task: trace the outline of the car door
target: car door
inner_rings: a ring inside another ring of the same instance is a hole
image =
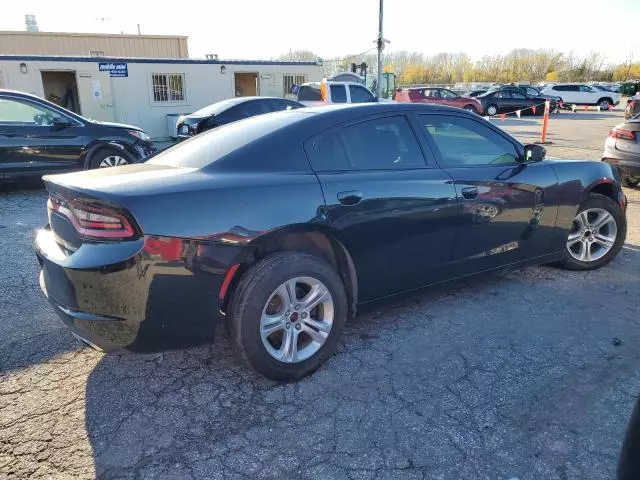
[[[514,90],[510,90],[509,93],[510,107],[514,110],[521,109],[519,110],[525,109],[536,103],[535,101],[531,101],[527,99],[527,97],[518,91]]]
[[[0,95],[0,174],[7,176],[19,176],[82,168],[82,153],[85,145],[89,143],[86,127],[77,121],[45,105],[22,98]]]
[[[363,121],[344,124],[321,133],[305,142],[305,149],[311,164],[321,183],[326,203],[326,211],[320,212],[351,254],[358,276],[359,298],[364,301],[422,286],[446,278],[453,251],[453,246],[458,220],[456,193],[450,176],[435,166],[424,140],[419,141],[408,119],[403,115],[373,116]]]
[[[563,92],[562,96],[564,103],[573,104],[582,104],[582,99],[580,91],[579,85],[563,85]]]
[[[586,85],[580,85],[579,88],[580,89],[581,103],[588,105],[596,105],[599,96],[598,92],[594,89]]]
[[[453,178],[460,209],[460,224],[453,256],[458,268],[457,274],[464,274],[497,267],[537,257],[549,253],[558,207],[554,194],[557,181],[553,168],[545,162],[526,162],[523,157],[524,152],[521,146],[497,128],[482,120],[450,114],[421,114],[416,117],[441,167]]]
[[[339,85],[333,84],[329,86],[331,101],[330,103],[338,104],[343,103],[347,103],[347,96],[346,89],[345,85]]]
[[[439,91],[441,99],[440,103],[446,105],[456,107],[461,107],[463,102],[461,98],[455,93],[449,90],[445,89],[440,89]]]

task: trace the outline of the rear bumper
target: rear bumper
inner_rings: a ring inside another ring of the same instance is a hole
[[[627,154],[618,150],[612,151],[609,149],[605,149],[602,160],[617,168],[622,176],[627,176],[640,177],[640,155]]]
[[[55,241],[52,231],[46,228],[38,232],[36,239],[36,254],[41,266],[40,283],[42,290],[65,325],[86,343],[105,351],[154,352],[191,346],[212,342],[219,319],[220,302],[218,295],[226,270],[225,262],[220,258],[234,258],[236,252],[229,251],[225,245],[199,244],[195,241],[154,237],[116,244],[84,244],[71,255],[66,254]]]

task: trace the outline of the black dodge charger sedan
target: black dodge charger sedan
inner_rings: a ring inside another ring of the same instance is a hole
[[[271,379],[293,380],[313,372],[333,353],[345,323],[361,304],[444,281],[507,267],[549,263],[576,270],[591,270],[607,264],[618,254],[626,235],[626,202],[617,173],[605,162],[545,160],[542,146],[523,145],[482,118],[459,109],[435,105],[382,103],[361,105],[308,108],[267,114],[220,127],[170,148],[144,164],[44,177],[48,192],[49,223],[36,236],[36,252],[41,265],[40,286],[61,318],[82,341],[104,350],[154,351],[212,341],[217,320],[223,317],[239,356],[250,366]]]
[[[55,173],[65,171],[118,166],[143,161],[156,152],[156,148],[147,134],[138,127],[123,124],[95,121],[87,119],[36,96],[25,93],[0,89],[0,181],[28,177],[38,177],[45,173]]]
[[[180,117],[177,122],[178,139],[182,141],[202,132],[236,121],[267,113],[304,107],[301,103],[284,98],[251,96],[252,97],[241,97],[224,100],[205,107],[191,114]]]

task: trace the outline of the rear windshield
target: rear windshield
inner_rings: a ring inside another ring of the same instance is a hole
[[[289,110],[262,115],[231,123],[200,134],[182,143],[176,145],[158,154],[146,163],[178,167],[203,168],[226,156],[235,150],[272,133],[302,118],[304,114],[294,110]]]
[[[321,93],[319,85],[303,85],[299,88],[297,96],[298,101],[321,101],[322,99]]]

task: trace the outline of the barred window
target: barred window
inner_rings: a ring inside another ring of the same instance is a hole
[[[295,95],[291,93],[291,88],[293,84],[300,85],[306,82],[306,76],[298,74],[283,74],[283,97],[288,98],[295,98]]]
[[[185,100],[184,81],[184,74],[152,74],[152,79],[154,102],[181,102]]]

